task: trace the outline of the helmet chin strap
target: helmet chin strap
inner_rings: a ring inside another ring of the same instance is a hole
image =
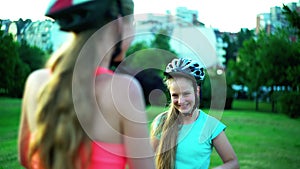
[[[195,106],[192,111],[189,113],[183,113],[182,112],[183,116],[188,117],[192,117],[194,113],[197,109]]]
[[[114,65],[114,59],[121,53],[122,49],[122,39],[123,25],[119,25],[118,25],[120,29],[121,28],[121,29],[118,35],[119,40],[118,43],[117,43],[111,58],[110,65],[110,66]],[[117,0],[117,4],[120,16],[118,17],[123,17],[124,15],[123,8],[121,0]],[[119,18],[118,18],[116,19],[121,19]],[[120,22],[118,23],[120,24]]]
[[[122,48],[121,50],[122,43],[121,39],[116,45],[116,46],[113,53],[111,57],[110,63],[110,67],[111,66],[116,64],[114,60],[121,52]]]
[[[193,113],[183,113],[182,112],[183,116],[188,117],[192,117]]]

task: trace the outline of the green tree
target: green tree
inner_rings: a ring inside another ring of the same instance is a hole
[[[285,15],[286,19],[292,27],[296,28],[296,33],[298,33],[298,37],[300,37],[300,16],[299,12],[295,11],[297,10],[292,10],[287,6],[283,4],[283,14]]]
[[[226,60],[225,61],[225,66],[227,66],[230,60],[232,60],[236,61],[237,47],[237,43],[234,39],[230,38],[229,34],[227,33],[225,33],[222,38],[225,43],[227,43],[227,47],[224,48],[224,49],[226,52],[225,56],[224,56]]]
[[[168,31],[163,29],[161,29],[155,36],[154,40],[151,42],[150,47],[152,48],[156,48],[168,51],[170,51],[170,52],[175,54],[176,52],[172,49],[171,48],[169,41],[170,43],[170,36],[168,36]]]
[[[3,31],[0,31],[0,54],[1,52],[0,59],[3,61],[0,65],[1,80],[0,85],[0,94],[5,96],[14,97],[19,97],[22,95],[24,86],[25,80],[30,71],[28,66],[23,63],[19,56],[18,49],[18,43],[13,41],[13,37],[10,35],[5,34]]]
[[[260,59],[261,59],[258,53],[257,49],[259,49],[259,43],[257,43],[257,41],[253,39],[248,39],[250,40],[246,40],[243,44],[243,46],[239,51],[237,65],[239,69],[237,70],[241,71],[244,76],[242,80],[244,84],[248,87],[249,91],[249,93],[256,93],[255,97],[256,103],[256,110],[258,110],[258,95],[260,86],[262,86],[265,81],[264,75],[262,71]]]
[[[0,85],[1,94],[3,95],[7,95],[9,92],[9,86],[12,86],[12,80],[11,80],[14,75],[14,73],[11,68],[15,66],[18,58],[17,47],[17,45],[13,40],[12,36],[8,35],[5,35],[3,31],[0,30],[0,54],[1,52],[0,58],[1,62],[0,67],[1,78]]]
[[[270,86],[291,86],[291,83],[287,79],[288,74],[287,74],[286,70],[288,67],[297,65],[299,62],[297,64],[297,53],[296,43],[290,41],[288,33],[284,30],[278,30],[276,33],[268,35],[265,33],[261,33],[258,38],[257,42],[260,47],[256,50],[257,54],[260,58],[263,72],[266,77],[265,81],[265,85]]]
[[[225,56],[226,60],[225,62],[226,70],[227,95],[228,99],[233,99],[234,91],[232,88],[233,83],[234,84],[240,85],[242,86],[242,90],[237,92],[244,95],[245,77],[241,74],[243,74],[243,67],[240,66],[241,63],[237,63],[238,59],[237,54],[238,56],[238,51],[243,45],[244,41],[251,39],[254,37],[254,32],[249,30],[250,29],[241,29],[239,33],[238,32],[236,38],[231,36],[229,33],[225,33],[222,37],[223,41],[227,43],[227,45],[224,49],[226,52]]]
[[[238,49],[244,46],[243,45],[243,44],[245,40],[251,39],[254,37],[254,33],[253,30],[251,30],[243,28],[243,29],[240,30],[240,32],[238,32],[237,37],[237,43],[236,41],[237,47]]]
[[[149,46],[146,41],[141,41],[134,44],[129,48],[126,54],[129,58],[127,57],[126,65],[127,65],[132,68],[136,69],[143,68],[154,68],[162,70],[164,69],[167,63],[175,57],[176,57],[176,53],[171,48],[170,43],[169,45],[170,39],[170,37],[166,35],[167,31],[162,29],[156,35],[155,33],[154,39],[150,42]]]
[[[154,104],[162,106],[166,105],[165,94],[163,93],[155,94],[155,99],[149,99],[150,95],[154,89],[157,89],[164,92],[167,91],[163,83],[163,72],[167,64],[176,56],[175,52],[171,48],[169,43],[170,37],[166,35],[164,30],[160,30],[160,32],[155,35],[153,40],[149,44],[145,41],[138,42],[131,45],[126,54],[127,55],[126,59],[122,62],[116,70],[125,73],[135,76],[141,84],[145,95],[145,100],[147,104]]]
[[[44,66],[46,59],[46,53],[42,50],[39,48],[35,46],[31,46],[24,40],[22,40],[20,44],[18,52],[19,52],[19,55],[22,61],[29,66],[31,72],[40,68]]]
[[[287,79],[291,85],[293,89],[299,91],[299,85],[300,81],[299,77],[300,71],[300,60],[299,56],[300,44],[299,40],[296,40],[290,46],[293,52],[290,57],[290,60],[294,63],[290,65],[289,64],[286,70],[287,72]],[[300,35],[300,15],[299,11],[295,10],[292,10],[287,6],[283,4],[283,14],[285,15],[286,19],[290,25],[294,28],[292,31],[294,30],[297,34],[299,39]]]
[[[269,86],[272,90],[277,86],[285,86],[285,88],[292,87],[297,88],[298,86],[297,80],[299,80],[297,77],[292,77],[297,74],[299,69],[299,50],[299,43],[294,42],[290,40],[288,32],[285,30],[278,30],[273,34],[268,34],[264,32],[261,32],[256,39],[250,39],[245,41],[242,48],[239,51],[238,59],[236,67],[233,68],[235,73],[240,71],[244,77],[240,80],[250,89],[250,93],[255,92],[256,94],[256,109],[258,109],[258,99],[261,86]],[[274,106],[275,108],[274,102],[272,99],[273,107],[273,111],[275,111]]]
[[[138,42],[137,42],[128,49],[126,53],[126,56],[128,56],[138,51],[139,51],[150,48],[148,44],[146,44],[148,43],[144,41],[140,41]]]
[[[245,86],[245,77],[243,73],[243,67],[241,67],[241,64],[245,64],[240,62],[240,59],[236,60],[238,61],[231,60],[230,59],[226,68],[226,83],[231,85],[233,84]]]
[[[18,59],[14,67],[11,67],[11,68],[14,73],[14,75],[11,80],[12,82],[11,86],[9,86],[9,97],[14,97],[21,98],[23,94],[25,84],[26,80],[26,79],[30,73],[30,69],[28,65],[23,62],[19,59]]]

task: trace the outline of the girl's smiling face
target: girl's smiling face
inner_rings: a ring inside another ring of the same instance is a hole
[[[187,115],[191,114],[195,105],[195,98],[197,93],[195,93],[195,92],[192,81],[186,78],[182,77],[177,77],[173,79],[170,79],[168,85],[168,86],[171,97],[172,103],[177,110],[181,113]]]

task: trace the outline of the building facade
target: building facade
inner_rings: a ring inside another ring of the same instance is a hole
[[[278,28],[288,27],[288,23],[286,20],[284,15],[282,11],[282,7],[274,6],[275,7],[270,7],[270,12],[268,13],[262,13],[257,15],[256,22],[256,33],[257,35],[260,31],[264,31],[268,33],[272,33]],[[298,3],[296,2],[285,4],[287,6],[293,11],[295,10],[299,12],[300,14],[300,0]]]
[[[170,43],[171,47],[178,55],[178,57],[188,57],[195,60],[199,60],[203,63],[208,67],[215,65],[219,65],[222,67],[225,60],[224,55],[226,54],[223,48],[227,45],[223,41],[219,34],[215,29],[206,27],[204,24],[197,20],[198,11],[190,10],[184,7],[179,7],[176,11],[176,15],[174,16],[166,14],[167,15],[157,14],[151,14],[140,16],[135,16],[136,22],[136,35],[133,44],[137,42],[144,41],[150,43],[154,38],[155,34],[159,32],[162,29],[167,31],[166,35],[170,37]]]

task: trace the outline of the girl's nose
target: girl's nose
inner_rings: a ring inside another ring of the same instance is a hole
[[[178,99],[178,104],[180,104],[184,103],[184,97],[183,96],[179,96]]]

